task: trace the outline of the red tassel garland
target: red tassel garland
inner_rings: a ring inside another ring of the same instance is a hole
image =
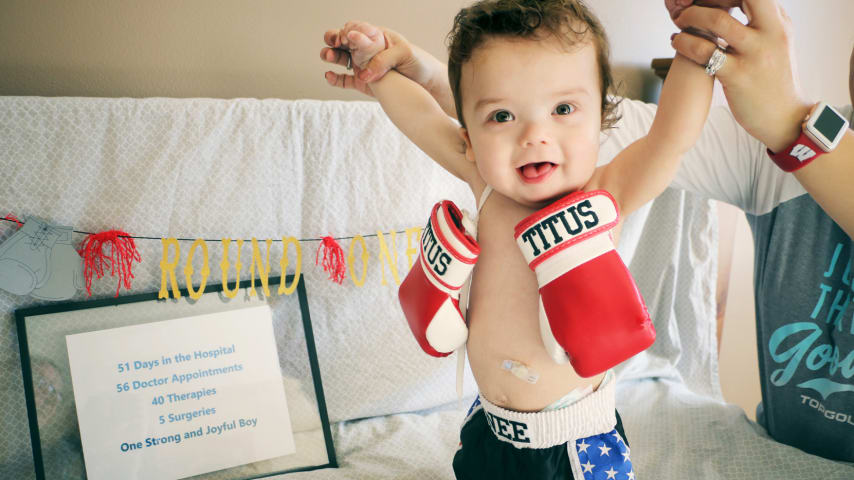
[[[321,243],[317,251],[315,264],[317,265],[322,250],[323,252],[322,268],[330,275],[329,279],[336,283],[341,284],[345,278],[346,272],[346,264],[343,249],[332,236],[322,237]]]
[[[23,224],[14,214],[10,213],[3,219],[13,221],[17,224],[17,228],[20,229],[23,225]]]
[[[91,297],[91,286],[93,272],[98,279],[103,278],[105,266],[109,266],[111,276],[120,275],[115,297],[118,297],[119,291],[123,284],[128,291],[131,287],[132,271],[133,262],[140,262],[141,258],[133,240],[127,233],[117,230],[111,230],[95,234],[88,235],[83,241],[78,251],[84,262],[84,275],[87,293]],[[104,249],[108,243],[110,247],[109,254],[105,253]]]

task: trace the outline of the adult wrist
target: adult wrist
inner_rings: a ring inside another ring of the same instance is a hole
[[[759,139],[773,152],[779,152],[786,148],[796,141],[800,136],[802,132],[802,125],[804,120],[809,114],[814,104],[804,103],[790,109],[788,114],[782,114],[777,124],[782,127],[768,132],[767,139]]]
[[[768,149],[768,155],[781,169],[787,172],[792,172],[804,167],[823,154],[834,150],[846,134],[849,120],[825,102],[818,102],[801,121],[802,129],[797,139],[787,146],[776,150]]]
[[[436,60],[436,65],[431,70],[431,76],[428,89],[434,97],[442,103],[444,101],[453,104],[453,100],[447,76],[447,69],[446,65]]]
[[[437,66],[440,62],[431,54],[416,45],[408,44],[409,69],[411,74],[407,76],[427,90],[432,91],[435,81]]]

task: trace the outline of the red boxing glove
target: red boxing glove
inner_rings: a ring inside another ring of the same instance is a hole
[[[559,364],[569,361],[580,376],[587,377],[601,373],[649,347],[655,340],[655,331],[643,300],[631,275],[615,249],[610,234],[619,217],[616,202],[608,192],[600,190],[571,194],[526,218],[515,227],[516,241],[530,267],[536,272],[540,294],[540,329],[546,349]]]
[[[474,228],[463,226],[468,220],[453,202],[446,200],[438,203],[433,207],[430,219],[421,236],[421,246],[418,261],[411,269],[400,286],[398,294],[400,303],[413,334],[424,351],[432,356],[444,357],[466,343],[468,331],[465,320],[460,312],[459,303],[460,290],[469,276],[480,253],[480,247],[468,232]]]

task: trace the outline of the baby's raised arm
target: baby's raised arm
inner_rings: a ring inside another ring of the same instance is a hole
[[[616,199],[623,215],[627,215],[662,193],[675,176],[682,155],[693,146],[699,136],[708,114],[712,95],[713,79],[701,67],[678,54],[672,64],[663,86],[656,115],[647,135],[637,140],[620,153],[611,163],[599,168],[585,189],[603,188],[609,191]]]
[[[330,70],[324,74],[329,85],[347,89],[355,89],[372,97],[369,83],[381,78],[390,70],[394,69],[419,84],[434,97],[448,116],[456,118],[455,106],[448,81],[447,66],[425,50],[411,43],[399,33],[387,28],[374,26],[365,22],[347,22],[360,24],[359,29],[364,27],[377,29],[382,32],[385,41],[386,49],[373,56],[366,65],[360,65],[360,69],[353,74],[339,73]],[[320,52],[321,59],[326,62],[343,66],[347,65],[348,53],[342,49],[340,38],[345,29],[328,30],[324,35],[324,42],[327,46],[322,48]]]
[[[435,99],[420,85],[391,69],[380,79],[370,84],[370,89],[394,124],[414,143],[437,163],[454,175],[470,184],[477,174],[474,163],[467,161],[465,155],[465,144],[459,133],[459,126],[447,116]],[[384,37],[381,32],[367,24],[348,24],[342,32],[346,37],[344,44],[349,48],[350,54],[357,67],[366,66],[373,56],[386,48]]]
[[[371,84],[372,91],[393,123],[417,146],[441,166],[457,177],[471,184],[472,176],[477,174],[474,164],[465,159],[465,144],[459,133],[459,126],[443,112],[438,103],[420,85],[392,70],[381,79]]]

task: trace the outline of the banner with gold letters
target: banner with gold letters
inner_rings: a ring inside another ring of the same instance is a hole
[[[398,242],[405,242],[406,267],[410,268],[417,257],[421,227],[412,227],[401,231],[377,229],[375,233],[340,237],[298,238],[291,236],[263,239],[239,239],[167,238],[135,236],[117,229],[98,233],[76,231],[68,226],[58,226],[37,217],[29,217],[23,222],[9,214],[3,221],[18,230],[0,245],[0,289],[19,295],[30,295],[36,298],[55,301],[71,298],[78,289],[86,288],[90,295],[92,278],[99,279],[107,275],[118,276],[116,297],[122,287],[130,291],[134,264],[158,259],[141,259],[136,248],[137,241],[160,241],[163,253],[159,261],[161,276],[159,298],[180,298],[179,284],[186,285],[189,297],[196,300],[203,295],[210,280],[221,282],[225,297],[232,298],[236,295],[235,285],[244,277],[250,281],[250,295],[256,295],[256,285],[267,295],[291,295],[304,269],[304,247],[317,243],[313,263],[328,272],[330,280],[341,285],[364,286],[368,271],[375,262],[382,272],[381,283],[387,286],[386,269],[395,285],[401,283],[401,274],[398,270]],[[285,272],[293,272],[295,280],[291,284],[281,283],[275,291],[270,290],[268,279],[275,263]],[[371,237],[378,243],[378,254],[373,261],[368,253],[367,241]],[[221,262],[217,265],[210,265],[209,256],[213,248],[221,249]],[[198,270],[193,267],[196,257],[201,259],[202,267]],[[248,257],[242,253],[245,244],[251,249]],[[76,235],[85,237],[78,243],[74,242]]]

